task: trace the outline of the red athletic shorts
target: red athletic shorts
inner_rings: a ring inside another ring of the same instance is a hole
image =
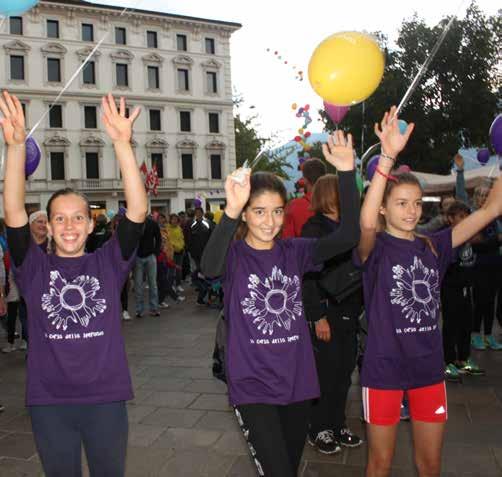
[[[423,387],[405,390],[394,390],[378,389],[363,387],[362,391],[364,414],[364,420],[370,424],[385,425],[396,425],[400,420],[400,415],[401,403],[406,392],[409,406],[410,416],[412,420],[427,422],[445,422],[447,419],[447,403],[445,381],[440,383]]]

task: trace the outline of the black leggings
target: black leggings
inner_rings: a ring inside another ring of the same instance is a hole
[[[497,289],[499,285],[498,278],[495,267],[480,267],[477,272],[476,281],[473,290],[474,313],[473,326],[473,331],[477,333],[481,333],[481,328],[483,323],[484,336],[491,335],[495,316],[495,300]]]
[[[8,343],[13,344],[15,340],[16,324],[16,320],[18,316],[21,322],[22,335],[22,339],[27,342],[28,338],[26,316],[26,306],[24,302],[18,301],[20,302],[7,302],[7,339]]]
[[[29,407],[35,441],[46,477],[82,477],[81,452],[82,443],[85,450],[91,477],[121,477],[125,475],[125,464],[128,435],[128,424],[127,411],[125,401],[103,404],[77,405],[56,405],[34,406]]]
[[[268,477],[296,477],[300,463],[307,434],[311,401],[302,401],[286,405],[254,404],[239,405],[234,409],[242,431],[248,442],[251,455],[257,469],[257,475]]]

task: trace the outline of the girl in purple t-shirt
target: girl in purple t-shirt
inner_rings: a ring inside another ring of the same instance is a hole
[[[22,106],[18,99],[5,92],[0,99],[0,107],[3,117],[0,121],[7,149],[4,189],[4,207],[9,243],[16,281],[27,304],[30,347],[27,363],[27,386],[26,399],[38,452],[46,477],[81,475],[81,448],[84,447],[91,476],[105,475],[124,476],[128,429],[125,401],[132,398],[132,388],[121,330],[120,311],[120,292],[133,261],[147,211],[147,197],[131,145],[132,126],[139,113],[138,107],[126,118],[125,100],[121,97],[119,110],[112,95],[103,98],[102,105],[104,126],[111,140],[121,170],[128,210],[114,237],[95,253],[85,254],[86,240],[93,227],[88,199],[73,189],[63,189],[54,193],[47,204],[48,227],[54,248],[52,255],[44,253],[31,235],[25,208],[25,124]]]
[[[204,252],[202,260],[202,272],[209,277],[223,276],[225,316],[228,327],[226,357],[226,371],[230,403],[234,406],[237,417],[250,446],[250,450],[259,475],[270,477],[296,477],[307,433],[311,400],[320,396],[310,336],[302,305],[301,282],[305,272],[318,270],[326,259],[350,250],[358,241],[358,223],[359,199],[355,181],[352,140],[339,131],[330,140],[324,151],[326,159],[338,169],[341,213],[340,226],[336,231],[320,239],[296,239],[277,240],[283,226],[286,191],[281,180],[272,174],[260,172],[250,175],[250,171],[237,171],[226,180],[227,207],[219,224],[213,232]],[[239,224],[242,218],[236,240],[232,240]]]
[[[355,258],[363,268],[363,276],[366,313],[369,326],[367,344],[361,374],[363,393],[364,416],[367,423],[369,451],[366,476],[389,476],[394,451],[403,393],[407,393],[411,414],[415,462],[420,476],[439,476],[442,444],[447,412],[442,343],[439,326],[440,296],[441,281],[452,260],[452,249],[464,243],[502,213],[502,178],[496,182],[484,207],[471,215],[455,226],[428,237],[419,235],[414,231],[422,213],[422,190],[416,177],[409,173],[396,176],[390,175],[397,156],[404,148],[414,128],[412,123],[402,135],[399,131],[395,106],[384,115],[380,127],[375,124],[375,131],[381,142],[382,150],[377,168],[361,210],[361,238]],[[378,233],[380,217],[385,222],[384,231]]]

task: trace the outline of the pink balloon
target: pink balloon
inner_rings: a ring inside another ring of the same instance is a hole
[[[337,123],[337,124],[341,122],[349,110],[350,108],[347,106],[340,106],[329,103],[325,101],[324,104],[324,108],[327,114],[332,120],[333,122]]]

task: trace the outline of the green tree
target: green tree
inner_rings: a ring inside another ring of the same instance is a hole
[[[488,130],[497,112],[497,104],[500,99],[501,85],[499,72],[500,56],[499,47],[502,36],[502,21],[500,15],[486,16],[473,1],[469,7],[464,19],[454,21],[440,49],[401,114],[403,119],[417,124],[410,142],[400,158],[400,162],[408,164],[415,170],[447,174],[452,157],[459,147],[480,147],[488,145]],[[386,72],[378,89],[365,103],[351,108],[341,126],[353,133],[360,153],[377,141],[373,131],[373,125],[392,104],[398,104],[412,80],[434,46],[449,19],[445,18],[432,28],[416,15],[403,22],[394,50],[389,50],[385,36],[378,34],[378,38],[386,53]],[[334,124],[324,116],[326,130],[334,129]]]

